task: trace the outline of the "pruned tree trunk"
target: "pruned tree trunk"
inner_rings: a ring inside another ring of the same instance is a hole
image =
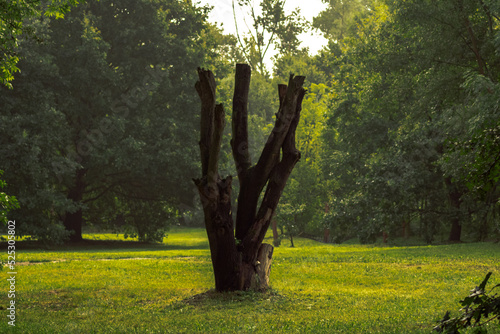
[[[233,104],[231,145],[240,187],[235,225],[233,224],[231,202],[231,191],[232,177],[221,178],[218,172],[218,162],[224,124],[224,109],[222,105],[217,105],[215,100],[216,86],[214,76],[210,71],[198,69],[199,80],[196,84],[196,89],[201,100],[201,116],[200,147],[202,167],[202,177],[194,180],[199,192],[204,211],[206,229],[209,241],[217,291],[249,290],[247,289],[263,290],[269,288],[269,276],[272,260],[273,246],[262,243],[289,176],[300,157],[300,153],[295,146],[295,132],[300,118],[301,106],[305,91],[302,87],[305,77],[290,75],[289,85],[279,85],[278,90],[280,105],[276,118],[276,123],[257,163],[253,165],[250,158],[248,143],[248,112],[247,107],[251,73],[250,67],[245,64],[238,64],[236,68]],[[260,206],[258,207],[259,197],[266,186]]]

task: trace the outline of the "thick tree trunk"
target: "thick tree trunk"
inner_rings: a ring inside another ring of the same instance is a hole
[[[83,240],[82,235],[82,230],[83,214],[81,209],[78,209],[76,212],[72,213],[67,213],[65,217],[64,222],[65,229],[71,233],[69,237],[70,242],[76,242],[81,241]]]
[[[63,223],[67,231],[71,232],[70,237],[70,242],[77,242],[83,240],[82,236],[83,214],[82,209],[78,209],[78,210],[72,213],[66,213]],[[81,169],[76,172],[76,175],[74,187],[69,190],[68,194],[68,198],[79,205],[81,203],[85,189],[85,185],[84,178],[86,173],[86,169]]]
[[[300,153],[295,147],[295,132],[299,121],[302,101],[305,91],[302,87],[305,78],[290,76],[289,86],[280,85],[278,90],[280,103],[275,126],[265,146],[258,162],[252,166],[248,149],[247,108],[250,79],[250,66],[239,63],[236,68],[232,123],[232,137],[231,144],[240,186],[236,222],[236,227],[233,223],[231,204],[231,176],[222,180],[218,173],[218,158],[224,125],[224,110],[222,105],[216,105],[215,98],[216,85],[213,73],[198,68],[199,80],[195,86],[201,100],[201,132],[200,147],[202,167],[202,178],[194,180],[198,189],[204,210],[206,228],[209,241],[217,291],[253,290],[266,290],[269,286],[269,276],[272,262],[273,246],[262,243],[282,193],[292,169],[300,158]],[[259,199],[264,186],[266,189],[259,208]]]
[[[453,184],[451,178],[446,178],[445,183],[448,189],[448,195],[451,207],[454,210],[452,219],[451,220],[451,228],[449,236],[449,242],[461,242],[461,234],[462,228],[460,218],[460,208],[462,200],[461,199],[463,192],[459,189],[457,185]]]
[[[449,241],[452,242],[460,242],[461,240],[461,233],[462,227],[458,218],[454,218],[452,221],[451,228],[449,236]]]
[[[215,192],[207,185],[206,180],[195,180],[202,202],[204,208],[205,224],[209,241],[211,256],[214,271],[216,291],[232,291],[240,289],[240,271],[241,259],[237,252],[233,229],[233,222],[231,212],[231,176],[225,179],[217,181],[217,190],[218,194],[217,198],[209,197]]]
[[[262,243],[257,254],[256,260],[254,264],[246,263],[242,263],[240,270],[241,279],[240,286],[241,291],[251,289],[257,291],[265,291],[270,287],[269,283],[269,279],[272,261],[272,257],[274,248],[272,245]]]

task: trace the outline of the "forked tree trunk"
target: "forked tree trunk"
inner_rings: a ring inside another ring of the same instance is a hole
[[[200,147],[202,167],[202,177],[194,180],[199,192],[204,211],[206,229],[209,241],[217,291],[251,290],[266,290],[269,286],[269,275],[272,262],[273,246],[262,243],[290,173],[300,158],[300,153],[295,146],[295,132],[299,121],[302,101],[305,91],[302,87],[305,77],[290,75],[289,85],[279,85],[278,90],[280,105],[276,118],[276,123],[257,163],[253,165],[250,158],[248,143],[248,113],[247,109],[251,70],[247,64],[237,64],[236,69],[232,121],[232,137],[231,144],[240,186],[236,220],[233,224],[231,202],[232,176],[222,178],[218,172],[218,163],[225,117],[222,104],[216,105],[216,85],[214,77],[210,71],[198,69],[199,80],[195,86],[201,100],[201,130]],[[266,188],[259,208],[259,197],[266,186]]]

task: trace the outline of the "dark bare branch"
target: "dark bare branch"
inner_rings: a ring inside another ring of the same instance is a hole
[[[248,135],[248,99],[251,74],[251,69],[249,65],[245,64],[236,64],[235,84],[233,102],[232,125],[232,136],[231,145],[237,171],[240,180],[244,179],[244,176],[251,165],[251,161],[249,152]]]
[[[209,162],[210,150],[214,129],[214,113],[216,100],[215,95],[216,86],[215,79],[212,72],[210,71],[198,68],[199,81],[196,82],[195,87],[201,100],[201,134],[199,143],[200,147],[202,167],[202,174],[203,176],[207,175]]]
[[[281,109],[285,98],[288,86],[284,84],[278,84],[278,89],[279,105],[279,109]]]
[[[218,169],[219,155],[221,146],[222,138],[223,131],[225,123],[225,114],[224,109],[222,104],[215,105],[213,128],[213,134],[210,148],[209,153],[209,159],[207,173],[207,184],[211,185],[215,185],[219,178]]]
[[[280,149],[287,134],[293,119],[295,117],[297,101],[305,79],[303,76],[296,76],[290,75],[289,84],[284,99],[280,99],[280,108],[276,116],[276,120],[275,125],[266,143],[255,169],[256,180],[254,180],[262,189],[267,181],[272,170],[277,161],[279,161]],[[281,97],[283,87],[280,85],[280,95]]]
[[[302,102],[306,92],[305,88],[301,88],[298,93],[297,98],[296,109],[295,114],[282,146],[284,156],[285,155],[291,153],[297,150],[295,140],[296,129],[300,120],[300,116],[302,109]]]
[[[282,146],[283,156],[281,161],[275,166],[271,172],[264,197],[257,213],[253,224],[250,228],[242,244],[244,249],[249,250],[243,260],[252,262],[256,259],[251,258],[258,250],[264,238],[289,177],[294,167],[300,158],[300,153],[297,149],[295,143],[295,133],[300,119],[300,115],[302,108],[302,101],[306,91],[300,87],[297,98],[294,116]]]
[[[238,205],[236,223],[236,238],[242,240],[246,237],[252,225],[256,224],[255,218],[257,211],[257,207],[260,195],[270,176],[271,172],[280,160],[280,150],[286,137],[296,113],[297,102],[302,90],[302,85],[305,78],[291,75],[289,85],[279,85],[278,90],[280,101],[280,108],[276,116],[276,121],[275,126],[264,148],[257,165],[249,169],[245,177],[240,180],[240,192],[238,198]]]

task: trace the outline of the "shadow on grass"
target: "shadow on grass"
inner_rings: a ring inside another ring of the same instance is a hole
[[[251,303],[270,302],[286,301],[287,297],[272,289],[263,292],[253,291],[244,291],[222,292],[218,292],[212,289],[205,292],[195,295],[174,303],[174,307],[182,307],[182,305],[187,305],[196,307],[199,306],[211,306],[224,304],[243,303]]]
[[[67,243],[60,245],[48,245],[42,242],[29,240],[19,241],[16,242],[16,248],[22,250],[34,250],[71,252],[90,251],[119,251],[121,250],[129,252],[138,251],[153,251],[176,250],[200,250],[209,248],[208,242],[202,242],[195,244],[186,245],[162,243],[150,243],[134,241],[116,240],[101,240],[85,239],[78,242]],[[7,242],[3,241],[0,244],[0,248],[7,248]]]

